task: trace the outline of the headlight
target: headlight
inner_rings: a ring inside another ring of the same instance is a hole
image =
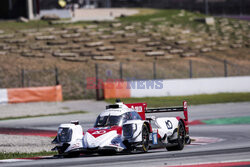
[[[58,131],[58,135],[57,133],[58,137],[58,141],[61,142],[70,142],[72,137],[72,129],[68,128],[59,128]]]
[[[133,137],[133,135],[137,129],[137,125],[135,124],[125,124],[127,125],[123,125],[123,135],[125,138],[129,138]]]

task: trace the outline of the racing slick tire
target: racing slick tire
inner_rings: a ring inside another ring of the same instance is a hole
[[[80,156],[80,152],[73,152],[69,153],[63,156],[65,158],[72,158],[79,157]]]
[[[185,140],[186,134],[184,125],[183,125],[182,121],[179,121],[177,132],[177,139],[176,143],[177,145],[167,147],[165,148],[169,151],[174,151],[181,150],[183,149],[185,144]]]
[[[143,124],[142,131],[142,151],[144,152],[148,152],[149,146],[149,131],[146,124]]]
[[[115,155],[116,153],[116,151],[114,150],[101,150],[103,151],[98,151],[98,154],[104,156]]]

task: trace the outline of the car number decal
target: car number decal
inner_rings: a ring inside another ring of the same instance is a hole
[[[93,134],[105,134],[106,132],[106,130],[98,130],[92,133]]]
[[[166,122],[165,120],[166,126],[168,129],[172,129],[173,127],[172,122],[169,120],[167,120]]]

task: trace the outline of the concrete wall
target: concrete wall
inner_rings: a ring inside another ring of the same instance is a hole
[[[204,94],[211,94],[227,92],[250,92],[250,77],[248,76],[243,76],[241,77],[230,77],[224,78],[226,77],[216,78],[205,78],[189,79],[185,79],[163,80],[157,80],[163,84],[161,86],[158,82],[158,88],[157,88],[155,83],[154,89],[149,88],[148,90],[147,88],[147,83],[146,81],[144,82],[145,88],[144,90],[142,86],[138,89],[138,87],[134,89],[135,88],[130,88],[131,97],[144,97],[177,96],[187,95]]]
[[[176,96],[194,95],[201,94],[206,94],[227,93],[246,92],[250,92],[250,76],[243,76],[239,77],[231,77],[209,78],[185,79],[161,80],[138,80],[134,81],[114,82],[108,82],[104,83],[104,99],[113,98],[146,97]]]

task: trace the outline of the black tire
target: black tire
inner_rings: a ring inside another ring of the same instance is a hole
[[[64,153],[63,151],[59,150],[58,149],[58,154],[61,155]]]
[[[144,152],[148,152],[149,146],[149,131],[146,124],[143,124],[142,131],[142,151]]]
[[[80,156],[80,152],[71,152],[66,155],[64,155],[64,158],[72,158],[79,157]]]
[[[169,151],[173,151],[182,150],[184,148],[185,142],[185,138],[186,134],[184,125],[183,125],[182,121],[179,121],[179,123],[177,131],[178,138],[177,139],[177,143],[176,143],[177,145],[167,147],[165,148]]]
[[[116,153],[116,151],[114,150],[101,150],[103,151],[99,151],[98,154],[102,156],[106,156],[115,155]]]
[[[125,152],[130,153],[131,153],[133,149],[131,145],[128,141],[129,140],[124,140],[126,141],[123,141],[124,146],[125,144],[126,150],[124,150]]]

